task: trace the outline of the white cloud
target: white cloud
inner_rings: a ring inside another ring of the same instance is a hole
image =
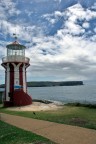
[[[42,17],[44,18],[52,24],[55,24],[60,18],[64,16],[64,12],[56,11],[55,12],[50,14],[51,13],[47,14],[49,13],[43,15]]]
[[[11,16],[15,14],[16,15],[17,13],[17,15],[21,13],[21,11],[17,9],[16,8],[16,3],[11,0],[6,0],[8,1],[4,0],[1,0],[0,5],[0,9],[3,9],[3,14],[4,12],[6,16]]]
[[[81,19],[86,19],[86,21],[90,21],[89,20],[96,17],[96,12],[94,11],[89,10],[91,9],[85,9],[79,4],[77,4],[73,6],[69,8],[68,7],[69,13],[66,15],[70,16],[70,14],[73,15],[75,15],[78,19],[83,20]]]
[[[66,21],[65,26],[69,33],[78,35],[79,34],[86,32],[85,31],[80,25],[76,24],[71,21]]]
[[[94,10],[96,10],[96,1],[93,6],[91,8]]]
[[[62,16],[63,16],[63,13],[59,11],[55,11],[54,13],[55,17]]]
[[[65,13],[66,13],[67,19],[65,22],[66,32],[69,33],[67,32],[78,35],[78,34],[82,34],[86,31],[83,29],[89,28],[89,24],[90,25],[88,21],[92,19],[92,18],[96,18],[96,12],[92,11],[88,9],[84,9],[80,4],[77,4],[67,9]],[[80,21],[82,24],[82,21],[84,21],[82,25],[80,25]]]
[[[96,32],[96,26],[94,29],[94,32]]]
[[[89,28],[90,24],[88,22],[84,22],[82,26],[84,27],[82,28]]]
[[[96,42],[96,35],[95,35],[91,37],[91,40],[95,42]]]

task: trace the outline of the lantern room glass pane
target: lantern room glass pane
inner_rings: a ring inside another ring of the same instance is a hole
[[[18,55],[25,56],[25,49],[20,50],[22,49],[18,50],[10,49],[7,49],[7,56],[14,55]]]

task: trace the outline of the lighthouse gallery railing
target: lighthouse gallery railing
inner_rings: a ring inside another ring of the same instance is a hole
[[[26,57],[19,55],[13,55],[11,56],[12,55],[4,57],[3,56],[2,61],[3,63],[10,62],[20,62],[29,63],[30,59]]]

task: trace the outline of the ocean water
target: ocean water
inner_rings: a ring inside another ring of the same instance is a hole
[[[49,100],[54,101],[64,102],[65,103],[70,102],[74,102],[89,103],[96,104],[96,85],[82,85],[80,86],[63,86],[47,87],[28,87],[28,92],[33,99]]]

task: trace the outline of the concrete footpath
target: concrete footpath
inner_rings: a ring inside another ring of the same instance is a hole
[[[0,118],[1,120],[6,122],[12,125],[16,126],[25,130],[30,131],[37,134],[45,137],[59,144],[96,144],[96,130],[93,130],[79,127],[66,125],[64,124],[60,124],[52,122],[42,121],[44,120],[39,120],[28,118],[17,116],[1,113],[0,116]]]

